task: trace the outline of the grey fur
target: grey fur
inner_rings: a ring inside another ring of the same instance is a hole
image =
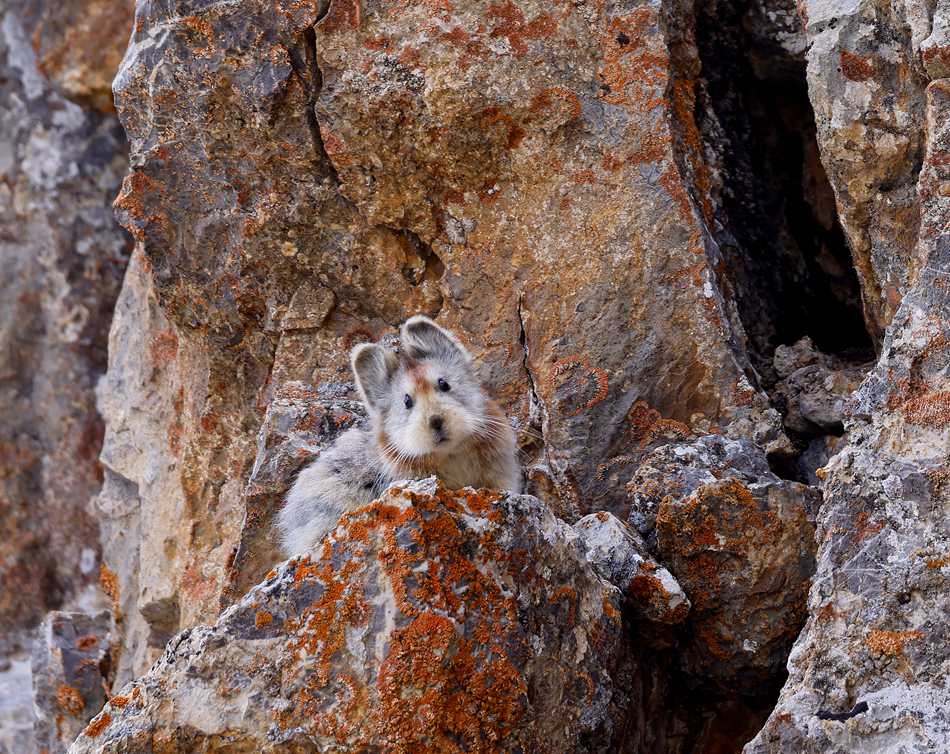
[[[312,551],[336,525],[342,515],[374,500],[391,482],[437,475],[449,488],[482,487],[520,492],[521,478],[514,433],[498,406],[486,395],[475,374],[471,356],[456,337],[427,318],[417,315],[406,322],[401,329],[402,353],[398,354],[380,345],[360,344],[351,353],[351,363],[359,391],[371,416],[368,428],[351,428],[299,474],[278,517],[277,527],[286,556]],[[407,409],[406,395],[412,399]]]

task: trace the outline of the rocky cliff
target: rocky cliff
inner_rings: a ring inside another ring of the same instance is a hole
[[[949,7],[941,0],[753,0],[651,1],[403,0],[137,0],[73,0],[60,4],[0,1],[0,195],[0,244],[11,261],[1,303],[0,514],[13,534],[0,545],[0,624],[7,630],[0,686],[19,690],[0,705],[0,752],[64,751],[81,729],[71,752],[327,751],[776,752],[925,752],[950,748],[947,628],[950,312]],[[348,377],[347,352],[358,342],[393,337],[401,320],[423,311],[463,338],[518,432],[528,494],[445,490],[432,481],[399,486],[343,521],[319,551],[279,565],[269,525],[296,471],[363,414]]]

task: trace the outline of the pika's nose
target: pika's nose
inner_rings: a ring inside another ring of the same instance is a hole
[[[439,415],[436,415],[429,418],[429,423],[432,430],[439,433],[443,431],[444,423],[443,417]]]

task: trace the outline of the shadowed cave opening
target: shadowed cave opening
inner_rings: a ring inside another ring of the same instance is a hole
[[[777,381],[771,360],[777,346],[791,344],[808,335],[820,351],[862,362],[874,354],[862,311],[860,288],[849,248],[837,214],[834,193],[820,161],[814,114],[808,97],[803,39],[794,2],[783,0],[698,0],[696,8],[696,39],[702,64],[696,112],[708,159],[721,181],[713,232],[723,255],[726,283],[730,287],[748,339],[749,356],[765,390]]]

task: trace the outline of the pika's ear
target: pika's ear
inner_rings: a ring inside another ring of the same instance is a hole
[[[368,408],[374,411],[380,411],[387,399],[391,380],[398,366],[398,360],[394,352],[380,345],[363,343],[355,347],[351,353],[351,365],[361,397]]]
[[[462,344],[454,335],[440,327],[430,319],[422,315],[418,315],[408,319],[401,329],[400,336],[402,347],[409,356],[417,359],[430,357],[467,362],[471,362],[471,356]]]

